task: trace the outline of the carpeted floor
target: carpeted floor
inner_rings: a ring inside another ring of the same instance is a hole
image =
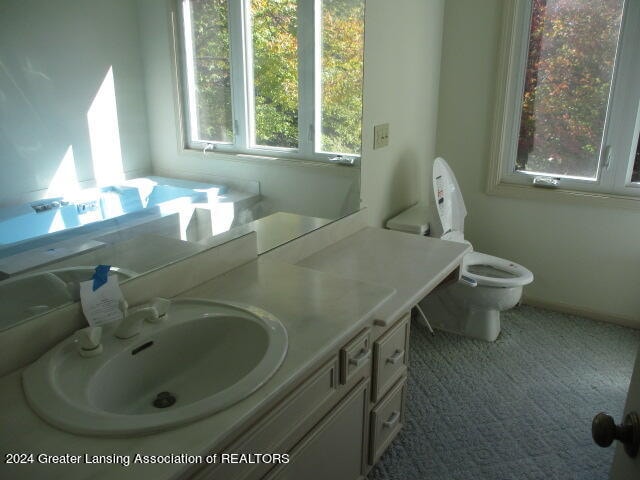
[[[412,324],[406,422],[403,430],[368,476],[369,480],[397,479],[452,480],[607,479],[614,448],[602,449],[592,442],[590,430],[592,417],[600,411],[606,411],[620,421],[636,351],[640,343],[640,332],[625,328],[526,306],[521,306],[502,315],[502,334],[495,343],[487,343],[437,331],[435,337],[416,324]]]

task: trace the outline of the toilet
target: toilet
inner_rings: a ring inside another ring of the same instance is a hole
[[[533,273],[517,263],[497,257],[472,251],[463,256],[458,280],[438,287],[418,304],[430,324],[435,328],[487,341],[494,341],[500,333],[500,312],[514,307],[521,299],[523,287],[533,281]],[[436,158],[433,165],[433,184],[435,203],[431,210],[430,235],[445,240],[470,244],[464,237],[464,220],[467,213],[462,195],[454,173],[444,159]]]

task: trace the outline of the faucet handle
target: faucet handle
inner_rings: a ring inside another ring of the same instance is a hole
[[[154,298],[150,304],[136,307],[129,311],[127,302],[123,299],[119,303],[120,308],[123,313],[123,319],[115,330],[114,334],[117,338],[124,339],[130,338],[140,333],[143,321],[151,323],[157,323],[165,320],[171,301],[163,298]]]
[[[81,356],[86,357],[92,357],[98,355],[102,352],[101,338],[102,334],[102,327],[98,326],[94,327],[91,326],[75,331],[74,337],[78,345],[78,350]]]
[[[151,323],[158,323],[166,319],[166,315],[170,307],[171,301],[167,299],[159,297],[155,297],[152,301],[150,305],[156,314],[146,317],[146,320]]]

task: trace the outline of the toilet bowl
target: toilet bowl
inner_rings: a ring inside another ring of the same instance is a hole
[[[526,268],[514,262],[497,257],[473,251],[466,254],[463,258],[461,269],[461,275],[468,279],[475,281],[479,286],[502,287],[511,287],[527,285],[533,281],[533,274]]]
[[[500,312],[514,307],[521,299],[523,287],[533,281],[533,273],[515,262],[478,252],[472,251],[463,256],[458,280],[438,287],[418,304],[433,327],[459,334],[493,342],[500,334]],[[432,236],[438,236],[443,240],[470,244],[464,237],[464,219],[467,213],[459,187],[454,174],[443,158],[436,158],[433,167],[433,180],[436,212],[432,215]]]

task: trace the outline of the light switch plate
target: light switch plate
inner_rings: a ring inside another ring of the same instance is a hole
[[[376,149],[388,146],[389,142],[389,123],[374,125],[374,144],[373,148]]]

